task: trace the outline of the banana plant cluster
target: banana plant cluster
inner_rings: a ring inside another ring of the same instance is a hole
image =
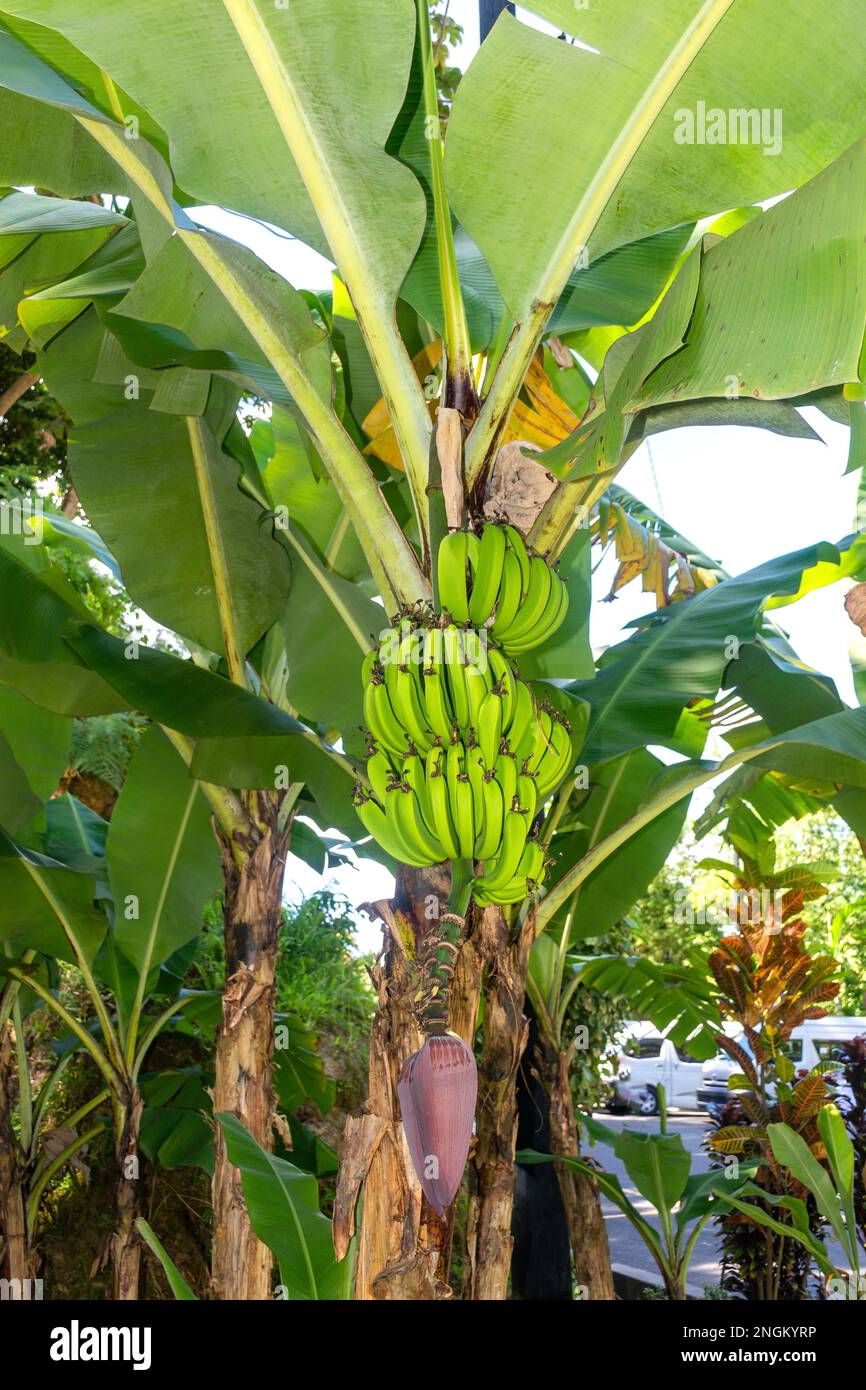
[[[782,32],[771,0],[706,0],[693,15],[662,6],[621,62],[634,20],[631,0],[576,10],[569,0],[532,0],[535,14],[583,41],[566,45],[504,14],[464,75],[441,140],[426,4],[406,0],[187,1],[180,18],[161,0],[137,0],[134,9],[100,0],[0,0],[0,183],[49,189],[56,197],[0,214],[0,309],[11,345],[37,351],[39,369],[75,424],[69,460],[81,505],[134,602],[174,635],[168,650],[128,653],[74,603],[45,559],[0,546],[0,681],[63,715],[135,707],[164,728],[218,823],[227,890],[260,877],[276,889],[297,807],[354,840],[362,824],[404,866],[452,858],[456,887],[423,975],[423,1014],[432,1027],[447,1027],[447,978],[470,892],[557,934],[559,983],[574,926],[620,904],[631,848],[649,864],[689,792],[725,771],[819,771],[837,787],[862,789],[862,712],[806,701],[795,721],[764,727],[720,763],[700,762],[725,664],[723,638],[757,642],[765,602],[786,601],[836,554],[817,547],[708,589],[681,568],[676,600],[594,668],[588,642],[589,550],[578,530],[644,435],[679,424],[744,423],[803,437],[795,402],[819,392],[821,406],[854,422],[865,321],[862,115],[849,100],[863,67],[858,0],[842,0],[817,37],[811,6],[796,3]],[[405,672],[374,655],[365,672],[365,723],[377,742],[354,816],[351,787],[365,769],[358,682],[334,682],[335,663],[354,674],[381,619],[382,605],[418,631],[487,631],[491,679],[437,656]],[[671,142],[671,108],[735,86],[757,107],[785,105],[786,149],[777,161],[756,147],[680,149]],[[279,228],[330,258],[338,269],[332,296],[298,292],[241,243],[204,229],[195,206],[216,205]],[[557,446],[546,502],[513,496],[527,540],[489,521],[503,442],[531,438]],[[459,414],[461,516],[438,544],[431,410],[416,367],[441,363],[441,410]],[[221,1288],[266,1298],[269,1269],[253,1246],[215,1225]],[[612,801],[620,773],[636,794],[618,819],[596,805],[592,829],[564,775],[577,750]],[[404,1070],[402,1096],[461,1075],[466,1109],[471,1098],[465,1054],[448,1042]],[[242,1083],[262,1102],[247,1113],[238,1087],[220,1108],[271,1121],[264,1049]],[[536,405],[577,376],[563,430],[541,439]],[[402,1114],[411,1145],[440,1152],[447,1140],[406,1100]],[[522,743],[526,680],[555,682],[532,712],[543,747]],[[271,401],[272,416],[246,436],[236,417],[243,392]],[[237,1181],[227,1123],[217,1182],[225,1200]],[[655,551],[643,574],[665,598],[669,559]],[[666,770],[639,756],[658,743],[689,760]],[[538,150],[542,132],[561,144],[582,131],[566,162]],[[599,381],[551,361],[585,349]],[[691,219],[745,209],[710,237]],[[381,398],[388,449],[364,430]],[[549,852],[545,897],[520,907]],[[795,680],[780,646],[768,648],[772,675]],[[364,1226],[387,1221],[386,1202],[367,1202]],[[387,1144],[379,1145],[365,1172],[387,1171]],[[767,36],[779,45],[779,63],[766,64]],[[537,847],[526,832],[545,810]],[[427,1194],[442,1206],[452,1180]],[[553,562],[572,596],[567,612]]]

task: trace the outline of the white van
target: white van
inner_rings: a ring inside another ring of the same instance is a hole
[[[832,1077],[832,1063],[838,1059],[840,1045],[866,1033],[866,1018],[850,1016],[827,1016],[820,1019],[807,1021],[793,1030],[785,1051],[794,1065],[797,1073],[806,1073],[821,1064],[827,1066],[826,1076],[829,1081]],[[697,1103],[700,1109],[709,1110],[711,1106],[723,1104],[731,1094],[727,1086],[728,1076],[740,1069],[725,1053],[721,1053],[703,1064],[702,1075],[697,1092]],[[740,1032],[736,1040],[750,1053],[746,1038]],[[845,1088],[841,1088],[841,1094],[846,1094]]]
[[[673,1108],[694,1110],[698,1108],[698,1090],[702,1083],[704,1064],[693,1057],[685,1046],[678,1046],[666,1035],[670,1029],[661,1030],[648,1022],[628,1022],[619,1037],[619,1065],[617,1073],[617,1089],[637,1113],[652,1115],[658,1112],[658,1085],[664,1084],[667,1105]],[[739,1032],[739,1026],[725,1025],[725,1031]]]

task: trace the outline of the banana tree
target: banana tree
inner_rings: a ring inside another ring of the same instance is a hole
[[[80,615],[20,554],[1,563],[9,603],[0,634],[0,678],[54,709],[139,708],[168,730],[211,806],[222,851],[229,972],[217,1058],[216,1109],[237,1115],[260,1145],[270,1144],[271,1001],[282,868],[293,815],[304,796],[322,823],[359,835],[349,797],[361,750],[322,648],[298,649],[298,632],[334,628],[351,677],[385,614],[432,599],[435,551],[445,523],[509,511],[500,452],[541,347],[557,334],[600,324],[636,324],[668,290],[647,321],[615,342],[545,498],[530,467],[511,502],[540,554],[560,558],[572,592],[570,625],[525,664],[532,678],[588,679],[586,550],[579,526],[645,430],[678,417],[686,424],[740,390],[727,417],[778,428],[780,414],[757,409],[857,381],[864,320],[860,115],[849,98],[860,67],[860,13],[850,0],[817,40],[805,4],[795,6],[781,38],[770,1],[713,0],[638,20],[625,2],[576,13],[564,0],[537,0],[534,11],[584,40],[563,45],[503,14],[460,84],[442,145],[425,4],[300,0],[282,9],[248,0],[192,1],[181,18],[160,0],[135,4],[136,45],[128,44],[128,8],[102,0],[5,0],[0,11],[0,113],[10,136],[0,156],[0,178],[73,198],[98,193],[123,198],[128,224],[81,256],[29,237],[3,270],[15,345],[36,344],[43,370],[74,418],[72,472],[86,515],[103,532],[133,598],[177,635],[190,658],[143,648],[134,656]],[[352,1194],[366,1184],[358,1269],[361,1296],[436,1293],[435,1267],[444,1247],[403,1155],[394,1071],[418,1041],[408,1001],[426,893],[444,897],[448,875],[404,876],[396,904],[381,906],[389,937],[381,975],[374,1095],[347,1149],[344,1235],[351,1227]],[[503,1007],[488,1009],[484,1045],[512,1071],[519,1059],[520,1005],[504,1002],[511,977],[522,979],[529,940],[488,907],[470,922],[451,1026],[471,1037],[483,962],[489,962]],[[339,274],[333,297],[301,295],[236,241],[202,230],[194,204],[215,204],[274,225],[330,256]],[[237,1175],[220,1140],[215,1175],[215,1284],[222,1297],[267,1297],[271,1259],[250,1228]],[[729,105],[786,112],[782,154],[769,160],[760,145],[686,146],[673,138],[674,118],[712,88]],[[717,770],[698,768],[666,788],[565,872],[544,901],[552,913],[608,854]],[[656,243],[672,228],[794,188],[798,192],[719,241]],[[262,461],[234,420],[242,391],[274,402],[274,454]],[[361,426],[381,395],[397,466],[377,462]],[[538,139],[553,113],[563,132],[587,132],[567,169]],[[655,722],[665,728],[691,698],[715,695],[686,672]],[[489,1262],[485,1177],[471,1216],[475,1270]],[[439,343],[437,432],[417,371]],[[647,260],[662,277],[640,304],[626,292]],[[494,1283],[500,1297],[508,1228],[500,1221]],[[815,269],[806,305],[795,292],[804,256]],[[798,349],[798,328],[818,322],[808,355]],[[762,59],[768,35],[783,49],[771,72]],[[846,714],[816,744],[835,748]],[[814,121],[811,93],[821,85],[822,121]],[[20,615],[38,615],[29,644]],[[152,559],[171,544],[164,574]],[[770,741],[749,757],[777,756]]]
[[[104,1128],[98,1110],[108,1105],[114,1142],[116,1213],[110,1248],[115,1298],[137,1298],[140,1247],[135,1234],[141,1109],[139,1073],[153,1041],[167,1022],[199,1000],[195,992],[164,999],[158,1013],[146,1008],[152,996],[166,993],[158,968],[196,933],[205,903],[219,888],[219,863],[204,800],[169,741],[155,728],[141,740],[109,826],[72,797],[54,797],[43,807],[39,799],[59,776],[56,753],[65,754],[71,734],[71,720],[43,710],[4,686],[2,722],[7,789],[25,792],[6,823],[17,838],[0,830],[0,867],[5,889],[0,935],[3,945],[2,1025],[12,1019],[18,1055],[20,1177],[18,1185],[25,1243],[32,1241],[41,1198],[53,1176]],[[65,1123],[69,1133],[61,1150],[42,1158],[40,1147],[48,1102],[75,1050],[83,1050],[95,1064],[102,1085]],[[41,1004],[55,1015],[66,1036],[60,1056],[37,1098],[31,1097],[21,1003],[28,1000]],[[94,1014],[93,1028],[72,1013],[45,974],[45,958],[67,962],[79,972]],[[8,1193],[8,1211],[15,1210],[16,1193]],[[75,1126],[88,1120],[82,1135]]]

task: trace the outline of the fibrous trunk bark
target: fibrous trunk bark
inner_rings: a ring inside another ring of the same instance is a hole
[[[116,1163],[115,1222],[111,1240],[112,1275],[112,1295],[115,1300],[130,1301],[138,1299],[141,1255],[141,1245],[135,1225],[139,1212],[138,1192],[139,1188],[139,1159],[138,1150],[142,1104],[137,1088],[132,1087],[123,1105],[115,1110],[115,1157]]]
[[[334,1239],[338,1258],[343,1256],[355,1231],[355,1210],[361,1191],[363,1207],[358,1233],[355,1296],[361,1300],[430,1300],[452,1296],[447,1280],[452,1229],[450,1215],[441,1221],[423,1199],[405,1141],[397,1093],[397,1081],[403,1062],[418,1049],[422,1041],[415,1010],[419,979],[417,960],[423,952],[425,935],[441,913],[450,886],[446,869],[438,865],[430,870],[401,869],[394,900],[370,905],[383,924],[383,952],[370,974],[379,1000],[371,1031],[368,1093],[362,1114],[346,1120],[334,1214]],[[456,960],[447,1026],[472,1047],[480,992],[481,964],[476,941],[478,918],[470,912],[462,945]]]
[[[515,1175],[514,1160],[517,1126],[516,1076],[526,1042],[527,1028],[523,1013],[526,974],[533,929],[530,919],[515,933],[510,932],[499,909],[489,908],[482,915],[478,948],[487,971],[484,999],[483,1039],[479,1075],[476,1140],[468,1166],[469,1197],[463,1298],[474,1300],[506,1300],[513,1242],[512,1217]]]
[[[274,1040],[275,967],[281,916],[282,888],[290,827],[278,828],[279,798],[271,793],[257,793],[249,837],[242,843],[230,844],[220,836],[225,890],[224,906],[226,973],[216,1051],[214,1097],[214,1113],[234,1113],[264,1149],[271,1149],[275,1104],[271,1081]],[[213,1220],[212,1281],[215,1297],[225,1300],[268,1300],[272,1295],[272,1253],[256,1236],[250,1224],[243,1195],[240,1172],[229,1162],[223,1135],[217,1130],[213,1187]]]
[[[9,1023],[0,1029],[0,1275],[8,1280],[24,1281],[35,1277],[36,1264],[30,1245],[27,1231],[23,1157],[12,1124],[12,1079],[15,1073],[15,1055]]]
[[[556,1167],[569,1230],[577,1282],[582,1297],[594,1301],[610,1301],[615,1299],[609,1248],[597,1181],[557,1163]],[[547,1051],[547,1081],[549,1093],[551,1153],[578,1156],[580,1150],[569,1078],[572,1053],[551,1049]]]

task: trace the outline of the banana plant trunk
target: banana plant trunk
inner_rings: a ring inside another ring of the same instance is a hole
[[[383,952],[370,974],[379,1001],[371,1029],[368,1093],[362,1114],[348,1118],[344,1131],[334,1215],[334,1238],[337,1255],[342,1259],[355,1232],[355,1214],[360,1197],[362,1205],[357,1237],[355,1296],[358,1300],[427,1301],[452,1297],[448,1277],[453,1211],[440,1219],[423,1197],[407,1147],[397,1094],[397,1081],[404,1061],[419,1049],[422,1039],[415,1012],[418,977],[416,961],[426,933],[441,911],[449,890],[448,872],[442,865],[426,870],[401,869],[394,899],[369,906],[383,924]],[[472,1047],[480,995],[481,961],[477,947],[478,915],[470,912],[452,980],[448,1027]]]
[[[533,931],[531,918],[513,933],[498,909],[487,909],[481,918],[481,937],[476,946],[487,969],[484,993],[483,1039],[479,1072],[476,1143],[469,1162],[469,1195],[463,1299],[496,1302],[507,1298],[513,1243],[512,1226],[515,1174],[514,1161],[518,1119],[516,1078],[527,1040],[527,1024],[523,1014],[526,975]]]
[[[23,1159],[12,1123],[12,1104],[11,1085],[15,1070],[14,1051],[9,1024],[0,1029],[0,1276],[10,1280],[24,1281],[35,1276],[36,1266],[27,1231]]]
[[[133,1301],[138,1299],[140,1274],[141,1246],[135,1224],[139,1213],[139,1142],[142,1102],[138,1089],[133,1086],[115,1109],[115,1160],[116,1164],[115,1221],[111,1242],[112,1272],[112,1295],[115,1300]]]
[[[275,969],[281,918],[282,886],[291,825],[279,828],[279,797],[264,791],[251,798],[249,834],[241,842],[220,837],[225,890],[224,907],[226,973],[215,1059],[214,1113],[234,1113],[261,1147],[271,1150],[275,1100],[271,1082],[274,1042]],[[254,1233],[249,1221],[239,1172],[229,1161],[223,1137],[217,1126],[213,1196],[212,1286],[215,1297],[224,1300],[269,1300],[272,1294],[272,1254]]]
[[[598,1186],[594,1179],[577,1173],[561,1164],[555,1164],[568,1225],[577,1282],[584,1298],[593,1301],[613,1301],[615,1297],[609,1248]],[[579,1155],[579,1143],[569,1077],[573,1048],[564,1052],[548,1047],[545,1056],[549,1099],[551,1152],[558,1155]]]

